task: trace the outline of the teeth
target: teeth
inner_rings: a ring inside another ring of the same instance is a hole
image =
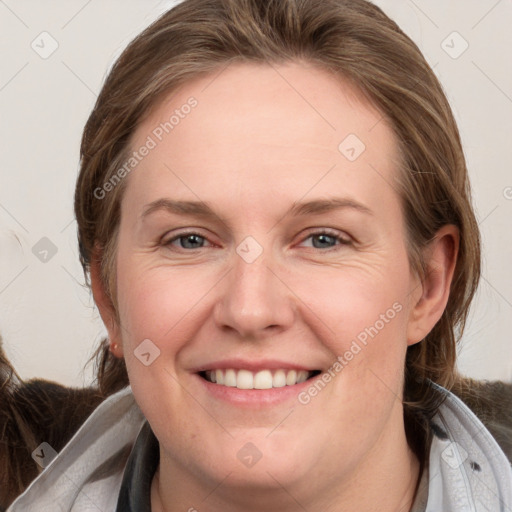
[[[255,374],[253,387],[256,389],[269,389],[273,387],[273,380],[271,372],[268,370],[264,370]]]
[[[307,380],[308,376],[308,372],[302,370],[297,373],[297,383],[301,383]]]
[[[287,373],[286,380],[286,385],[294,385],[297,381],[297,373],[295,370],[291,370]]]
[[[211,382],[230,387],[236,387],[239,389],[268,389],[294,385],[306,381],[313,373],[303,370],[285,370],[281,369],[273,371],[269,370],[262,370],[256,373],[243,369],[239,370],[231,369],[222,370],[221,368],[216,370],[210,370],[205,372],[206,379]]]
[[[238,389],[252,389],[254,388],[253,384],[254,380],[252,372],[245,370],[239,370],[236,381],[236,385]]]
[[[286,372],[283,370],[277,370],[274,375],[273,378],[273,387],[284,387],[286,384]]]
[[[225,372],[224,381],[224,385],[227,386],[232,387],[236,387],[237,385],[237,378],[236,374],[234,370],[228,370]]]

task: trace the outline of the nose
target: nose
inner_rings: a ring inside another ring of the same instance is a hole
[[[214,318],[217,326],[223,330],[235,330],[242,339],[260,339],[287,329],[293,324],[295,313],[294,295],[280,276],[279,268],[273,264],[268,253],[264,251],[255,261],[249,262],[238,255],[234,254],[231,270],[225,278],[221,296],[214,307]]]

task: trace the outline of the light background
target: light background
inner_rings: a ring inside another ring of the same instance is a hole
[[[92,364],[83,369],[105,331],[79,266],[73,206],[74,183],[77,175],[81,132],[108,70],[127,42],[175,2],[152,2],[139,0],[81,1],[0,0],[0,32],[3,38],[0,83],[1,129],[0,192],[0,330],[7,354],[23,378],[40,377],[76,386],[92,383]],[[510,222],[512,215],[512,30],[512,1],[506,0],[381,0],[375,2],[417,43],[443,84],[455,113],[461,131],[474,192],[474,202],[482,233],[484,252],[483,278],[459,352],[459,367],[463,373],[478,378],[512,380],[512,246]],[[55,246],[56,254],[37,253],[48,246],[44,236]],[[53,38],[58,44],[56,51],[43,60],[38,53],[50,52]]]

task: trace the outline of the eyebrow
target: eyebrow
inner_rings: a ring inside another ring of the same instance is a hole
[[[208,203],[200,201],[183,201],[173,200],[166,198],[162,198],[154,201],[145,206],[140,218],[143,220],[152,213],[158,211],[165,211],[169,213],[193,216],[209,219],[217,219],[223,221],[219,216],[211,207]],[[374,215],[373,211],[363,204],[347,198],[331,198],[329,199],[319,199],[306,202],[294,202],[292,207],[284,214],[294,216],[317,215],[340,209],[352,209],[368,215]]]

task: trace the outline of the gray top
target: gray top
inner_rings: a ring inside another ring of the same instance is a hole
[[[155,442],[148,424],[136,403],[130,385],[101,403],[61,451],[6,512],[87,512],[98,509],[104,512],[117,512],[118,501],[145,498],[147,511],[150,505],[148,487],[155,469]],[[429,454],[429,470],[423,473],[412,511],[417,512],[512,512],[512,467],[496,441],[474,413],[456,395],[435,384],[431,384],[440,392],[447,395],[431,423],[434,433]],[[145,476],[139,480],[133,477],[139,469]],[[131,478],[132,483],[140,480],[140,485],[127,485]],[[139,448],[134,450],[135,441],[140,439]],[[145,461],[134,464],[135,459]]]

